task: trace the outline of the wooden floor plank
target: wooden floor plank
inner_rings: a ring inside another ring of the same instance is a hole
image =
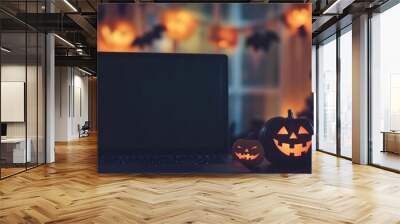
[[[318,152],[313,155],[313,175],[262,175],[258,174],[244,175],[138,175],[98,174],[96,170],[96,138],[90,137],[73,142],[56,144],[56,163],[43,166],[0,181],[0,223],[173,223],[386,223],[400,223],[400,175],[368,166],[353,165],[350,161],[341,159]]]

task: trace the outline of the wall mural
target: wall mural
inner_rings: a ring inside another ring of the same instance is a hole
[[[229,153],[216,165],[207,165],[201,164],[201,168],[192,167],[183,169],[143,169],[124,167],[131,172],[174,172],[245,173],[249,172],[272,173],[311,173],[311,164],[313,125],[313,96],[311,89],[311,4],[219,3],[155,3],[125,4],[103,4],[99,5],[97,42],[99,64],[107,67],[106,59],[113,55],[120,58],[124,55],[143,53],[196,54],[214,54],[227,56],[228,77],[227,81],[228,113]],[[99,172],[121,172],[115,167],[124,163],[138,163],[130,159],[130,155],[114,149],[127,161],[114,162],[105,157],[111,149],[101,146],[103,140],[99,140]],[[105,77],[113,76],[117,79],[119,74],[103,71],[100,66],[99,75],[99,82]],[[101,103],[102,96],[107,97],[105,92],[98,97]],[[136,74],[135,67],[131,67],[132,75]],[[100,83],[100,87],[108,83]],[[114,169],[106,169],[111,165]]]

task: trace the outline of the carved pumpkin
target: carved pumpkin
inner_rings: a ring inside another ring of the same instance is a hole
[[[185,10],[177,9],[172,9],[164,12],[162,16],[162,22],[165,28],[166,28],[167,34],[168,37],[175,41],[179,41],[188,39],[194,32],[197,27],[197,20],[195,16],[190,12]]]
[[[210,29],[210,41],[214,44],[219,48],[224,49],[231,49],[236,47],[238,43],[239,38],[239,34],[236,28],[232,27],[227,27],[215,26]]]
[[[133,46],[133,42],[137,35],[135,30],[131,23],[121,20],[116,22],[112,25],[104,24],[99,25],[99,35],[100,33],[99,42],[99,51],[110,51],[119,52],[132,51],[134,50]]]
[[[234,158],[239,161],[244,165],[249,167],[254,167],[262,163],[264,159],[264,151],[263,147],[258,140],[248,139],[239,139],[233,143],[233,149],[232,153]]]
[[[259,138],[265,149],[266,157],[275,165],[289,166],[294,165],[305,165],[311,162],[311,149],[313,129],[312,125],[307,119],[299,118],[295,119],[291,110],[289,109],[287,118],[281,117],[272,118],[265,124],[260,133]]]

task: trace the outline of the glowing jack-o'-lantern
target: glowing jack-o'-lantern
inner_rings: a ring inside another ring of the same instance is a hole
[[[121,51],[121,52],[134,50],[132,44],[136,37],[136,32],[132,24],[124,20],[116,21],[114,25],[104,24],[99,25],[99,32],[100,36],[99,41],[99,50],[110,51]]]
[[[215,26],[210,29],[210,41],[216,45],[218,47],[222,49],[231,49],[236,47],[239,39],[239,34],[237,29],[233,27],[225,27]]]
[[[248,139],[238,139],[233,145],[233,149],[232,154],[234,158],[242,163],[243,165],[253,167],[258,165],[263,162],[264,158],[264,151],[263,147],[258,140]]]
[[[185,10],[179,9],[172,9],[164,12],[161,19],[163,24],[166,29],[168,37],[175,41],[179,41],[188,39],[194,32],[197,27],[198,22],[195,16],[190,12]]]
[[[287,118],[281,117],[276,117],[269,120],[262,128],[259,138],[263,145],[266,151],[266,157],[272,161],[272,163],[276,162],[281,163],[299,161],[303,159],[310,160],[312,139],[313,128],[311,124],[307,119],[300,118],[294,119],[291,109],[290,111],[289,109]]]
[[[312,17],[311,8],[308,6],[304,7],[304,6],[298,7],[298,6],[291,8],[285,12],[284,19],[285,24],[289,27],[292,32],[297,32],[300,30],[298,29],[303,29],[307,32],[311,32],[312,21]]]

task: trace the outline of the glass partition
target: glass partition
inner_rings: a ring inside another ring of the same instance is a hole
[[[1,12],[0,13],[0,44],[1,50],[0,65],[1,69],[0,78],[1,83],[0,88],[1,95],[0,100],[1,139],[0,150],[0,179],[4,178],[37,166],[37,165],[45,163],[45,70],[44,68],[46,55],[45,52],[45,35],[29,25]],[[43,5],[44,1],[20,1],[16,4],[11,2],[6,2],[0,1],[0,7],[4,6],[14,10],[22,16],[24,12],[35,13],[43,12]]]
[[[336,154],[337,144],[337,140],[336,136],[337,131],[336,114],[336,79],[337,75],[336,66],[336,36],[333,36],[326,41],[320,44],[318,50],[318,114],[318,149],[327,152]]]
[[[26,82],[27,68],[26,63],[27,59],[26,36],[25,32],[1,33],[1,44],[2,48],[1,65],[1,100],[1,104],[0,108],[1,114],[1,161],[2,161],[1,172],[2,177],[6,177],[25,170],[27,162],[31,162],[31,152],[29,147],[27,151],[26,136],[26,107],[25,103],[26,95]]]

